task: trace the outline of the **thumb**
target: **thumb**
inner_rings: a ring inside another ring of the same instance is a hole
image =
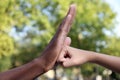
[[[63,48],[58,58],[57,62],[63,62],[64,57],[66,53],[66,46],[69,46],[71,43],[71,38],[70,37],[66,37]]]
[[[71,42],[71,38],[70,37],[66,37],[64,44],[66,46],[70,46]]]

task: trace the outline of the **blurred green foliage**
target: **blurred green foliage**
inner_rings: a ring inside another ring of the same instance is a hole
[[[77,48],[99,52],[107,53],[108,54],[120,56],[118,52],[120,52],[119,48],[120,40],[115,37],[106,35],[106,31],[110,31],[111,33],[114,28],[114,24],[115,13],[110,9],[109,5],[104,2],[101,0],[68,0],[70,1],[62,0],[0,0],[0,52],[0,70],[3,71],[14,67],[19,66],[30,61],[36,57],[39,56],[54,34],[57,28],[57,27],[63,18],[66,14],[68,9],[68,7],[71,3],[75,3],[77,6],[77,11],[76,18],[73,25],[69,35],[72,39],[72,46]],[[84,74],[89,75],[93,73],[94,72],[94,68],[96,68],[96,65],[87,64],[82,66],[81,65],[82,71]],[[12,33],[12,37],[8,34],[10,34],[12,29],[16,30],[15,31],[13,35]],[[104,69],[100,68],[100,72]],[[14,54],[10,55],[8,55],[12,53]]]

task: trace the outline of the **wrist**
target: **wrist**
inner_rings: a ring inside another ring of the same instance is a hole
[[[45,65],[45,63],[44,59],[40,58],[37,58],[33,60],[34,64],[38,67],[39,67],[40,71],[44,73],[48,71]]]
[[[89,57],[88,55],[89,59],[88,62],[95,63],[97,62],[97,59],[98,53],[93,52],[91,51],[87,51],[89,55]]]

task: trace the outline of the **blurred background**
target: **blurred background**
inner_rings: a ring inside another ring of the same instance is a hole
[[[72,42],[71,46],[82,49],[87,50],[89,50],[115,56],[120,56],[120,4],[120,0],[0,0],[0,72],[5,71],[22,65],[32,60],[40,55],[40,54],[44,49],[47,45],[54,34],[59,24],[62,20],[66,14],[70,4],[75,3],[77,6],[77,12],[75,20],[72,26],[72,28],[68,36],[72,37]],[[66,69],[59,66],[53,70],[51,70],[43,75],[35,79],[38,80],[120,80],[120,75],[105,68],[95,64],[90,64],[88,63],[83,65]]]

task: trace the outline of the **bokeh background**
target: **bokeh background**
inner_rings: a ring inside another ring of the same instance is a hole
[[[77,6],[77,12],[75,20],[72,26],[72,28],[68,36],[72,37],[72,42],[71,46],[82,49],[87,50],[89,50],[115,56],[120,56],[120,4],[119,6],[120,2],[119,0],[0,0],[0,72],[5,71],[22,65],[32,60],[40,55],[40,54],[44,49],[47,45],[54,34],[59,24],[62,20],[66,14],[70,4],[75,3]],[[120,80],[120,75],[105,68],[95,64],[93,64],[88,63],[83,65],[66,69],[59,66],[53,70],[50,71],[46,73],[40,77],[35,79],[42,80]]]

